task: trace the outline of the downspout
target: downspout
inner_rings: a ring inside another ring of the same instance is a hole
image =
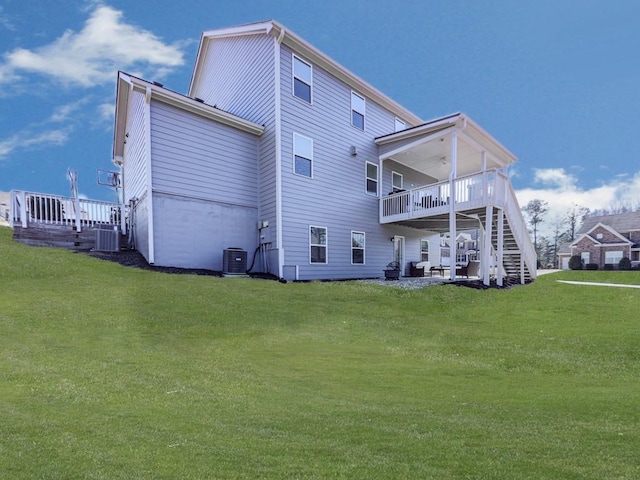
[[[147,87],[145,95],[144,115],[145,153],[146,166],[147,184],[148,234],[148,264],[155,264],[154,239],[154,220],[153,197],[152,169],[151,148],[151,100],[152,92],[151,87]]]
[[[282,143],[281,120],[281,59],[281,44],[285,34],[284,28],[282,28],[277,38],[274,38],[274,77],[275,125],[275,164],[276,174],[275,178],[276,198],[276,233],[278,277],[283,279],[284,252],[283,248],[282,203]]]

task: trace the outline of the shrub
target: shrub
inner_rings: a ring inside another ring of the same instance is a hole
[[[618,265],[619,270],[631,270],[632,265],[630,259],[627,257],[622,257],[619,262]]]
[[[585,265],[586,270],[598,270],[598,264],[594,263],[589,263]]]
[[[582,261],[580,256],[578,255],[574,255],[570,257],[568,265],[570,270],[581,270],[582,268]]]
[[[604,266],[604,270],[608,270],[609,271],[614,270],[614,264],[605,264]]]

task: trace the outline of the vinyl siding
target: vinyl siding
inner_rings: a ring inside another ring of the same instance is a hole
[[[154,191],[177,195],[257,208],[257,163],[258,139],[253,135],[179,109],[154,100],[151,106],[151,135],[153,166],[152,179]]]
[[[133,91],[129,97],[127,116],[127,124],[126,128],[128,136],[124,148],[124,168],[126,172],[123,176],[123,184],[124,202],[126,203],[133,198],[141,198],[145,193],[148,187],[147,182],[146,151],[144,125],[145,121],[144,95],[140,93]]]
[[[395,116],[370,100],[366,99],[365,132],[351,126],[351,88],[329,75],[317,66],[313,65],[313,105],[292,96],[292,52],[287,48],[282,48],[281,59],[283,219],[283,231],[285,255],[285,265],[298,265],[299,279],[380,277],[384,266],[392,260],[393,245],[389,238],[396,234],[406,236],[407,260],[419,260],[419,240],[426,234],[417,230],[380,225],[378,217],[378,198],[366,193],[365,166],[367,161],[379,165],[377,145],[373,142],[376,137],[393,132]],[[313,179],[293,174],[293,132],[307,136],[314,140]],[[309,225],[323,226],[328,228],[328,263],[324,265],[309,264]],[[351,230],[366,232],[365,265],[351,265]],[[350,146],[356,146],[358,153],[356,157],[350,155]]]
[[[203,79],[194,95],[223,110],[265,126],[265,131],[258,141],[258,183],[257,188],[259,219],[269,221],[270,228],[264,232],[267,241],[272,243],[272,247],[276,249],[276,208],[275,127],[275,42],[272,37],[265,35],[249,35],[229,38],[221,38],[212,40],[209,45],[201,74]],[[277,264],[274,256],[270,264],[277,274]]]

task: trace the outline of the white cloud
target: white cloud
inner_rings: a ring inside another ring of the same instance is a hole
[[[35,73],[52,77],[64,84],[79,85],[84,87],[113,82],[117,70],[134,70],[162,75],[183,64],[184,58],[179,44],[167,45],[151,32],[123,22],[122,12],[105,5],[97,5],[83,27],[79,32],[68,30],[52,43],[32,50],[20,48],[4,54],[4,62],[0,64],[0,84],[18,79],[23,73]]]
[[[18,150],[24,150],[42,148],[52,145],[59,146],[65,144],[69,138],[70,128],[66,128],[50,130],[34,134],[30,132],[24,131],[14,135],[4,140],[0,141],[0,160]]]
[[[49,118],[49,122],[55,123],[59,123],[68,121],[72,114],[79,110],[88,100],[88,98],[84,98],[75,102],[64,105],[57,107],[53,114]]]
[[[4,10],[2,6],[0,6],[0,26],[10,31],[14,31],[15,27],[11,21],[10,17],[6,14],[5,15]]]
[[[542,235],[550,236],[553,225],[566,219],[568,211],[574,206],[579,206],[588,208],[592,211],[600,209],[610,209],[617,206],[625,205],[635,207],[640,203],[640,171],[632,176],[622,177],[618,176],[596,187],[586,189],[581,187],[575,177],[561,168],[554,169],[542,169],[534,170],[534,184],[539,186],[516,191],[516,195],[522,208],[531,200],[538,199],[546,201],[549,209],[544,218],[544,222],[540,225]]]

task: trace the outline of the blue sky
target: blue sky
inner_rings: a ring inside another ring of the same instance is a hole
[[[469,115],[520,159],[510,173],[522,206],[533,197],[550,202],[549,223],[563,216],[573,203],[595,209],[640,203],[640,1],[565,0],[525,2],[507,0],[441,1],[326,0],[319,2],[292,0],[213,0],[151,1],[15,0],[3,0],[0,8],[0,190],[20,189],[68,195],[67,166],[78,171],[80,193],[91,198],[114,200],[114,192],[96,183],[96,169],[113,169],[111,158],[116,71],[121,70],[163,83],[172,90],[186,93],[201,31],[274,18],[425,120],[460,111]]]

